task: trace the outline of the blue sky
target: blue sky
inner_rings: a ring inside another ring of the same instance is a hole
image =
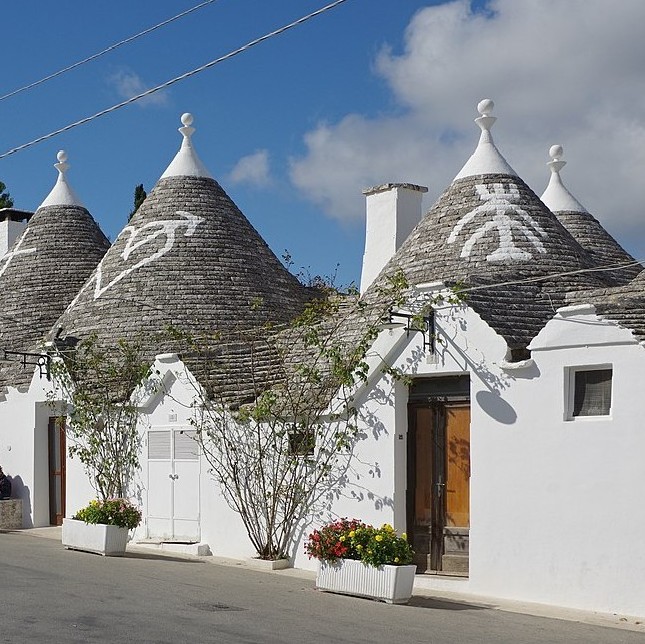
[[[545,166],[549,145],[562,142],[569,165],[562,174],[571,191],[638,258],[645,256],[642,207],[645,170],[645,52],[637,27],[645,22],[645,2],[623,0],[618,14],[609,0],[508,0],[437,2],[422,0],[349,0],[332,11],[179,84],[141,104],[134,104],[0,161],[0,174],[19,208],[36,209],[54,184],[56,151],[66,149],[71,167],[69,181],[111,240],[124,226],[137,182],[150,190],[179,147],[179,116],[188,110],[196,116],[194,142],[202,160],[278,255],[288,248],[296,266],[321,274],[332,274],[339,263],[338,282],[359,281],[364,235],[362,188],[387,181],[413,181],[430,187],[427,208],[455,175],[476,144],[475,105],[484,96],[496,100],[495,141],[511,164],[539,195],[549,179]],[[218,0],[205,8],[46,84],[0,102],[1,152],[110,106],[142,88],[151,87],[224,54],[325,4],[325,0]],[[3,6],[3,40],[4,61],[0,87],[2,94],[37,79],[197,4],[199,0],[149,1],[24,0]]]

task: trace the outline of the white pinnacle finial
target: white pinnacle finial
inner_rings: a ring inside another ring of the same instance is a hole
[[[41,204],[40,207],[55,205],[62,205],[83,206],[81,201],[67,182],[66,173],[70,166],[67,162],[68,156],[64,150],[60,150],[57,154],[57,161],[54,165],[59,174],[55,186],[49,194]]]
[[[482,139],[480,140],[492,141],[490,134],[490,130],[497,119],[492,114],[494,107],[494,102],[490,99],[484,99],[478,103],[477,108],[480,115],[475,121],[482,131]]]
[[[490,99],[483,99],[476,106],[480,116],[474,120],[481,130],[479,142],[473,154],[454,179],[483,174],[505,174],[517,177],[516,173],[496,148],[490,130],[497,118],[491,115],[494,108],[494,101]]]
[[[194,120],[193,114],[188,113],[184,113],[181,117],[182,127],[178,129],[185,139],[189,139],[195,131],[195,128],[191,127]]]
[[[210,174],[198,157],[193,147],[191,138],[196,129],[191,126],[195,117],[190,113],[185,113],[181,115],[182,127],[178,128],[183,137],[182,143],[179,151],[164,173],[161,178],[166,178],[172,176],[191,176],[212,178]]]
[[[549,183],[541,198],[542,202],[553,212],[563,212],[567,211],[584,213],[588,211],[585,208],[568,190],[563,184],[559,173],[566,164],[566,161],[562,160],[563,152],[563,147],[558,144],[551,146],[549,150],[550,161],[546,164],[549,168],[551,172]]]
[[[546,164],[550,169],[552,173],[559,173],[562,168],[566,165],[566,161],[561,160],[563,153],[563,147],[558,144],[551,146],[549,150],[549,155],[551,160]]]
[[[494,108],[494,101],[491,99],[483,99],[478,103],[477,108],[478,111],[481,116],[489,116],[492,112]]]
[[[64,174],[71,166],[67,162],[68,155],[64,150],[60,150],[57,154],[58,163],[54,164],[54,167],[60,172],[58,173]]]

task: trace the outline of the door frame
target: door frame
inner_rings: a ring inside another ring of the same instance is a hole
[[[50,525],[62,525],[66,512],[66,419],[61,416],[49,416],[48,421],[47,437],[48,445],[48,470],[49,492],[49,517]],[[57,485],[59,487],[60,509],[56,503],[56,489]],[[60,470],[55,467],[56,461],[60,464]],[[58,446],[58,454],[54,453]],[[58,441],[54,440],[57,434]]]
[[[407,475],[406,516],[408,534],[413,535],[415,531],[415,511],[417,471],[416,453],[417,443],[417,409],[430,409],[432,413],[431,439],[435,447],[432,451],[430,464],[431,508],[430,541],[429,539],[430,571],[441,571],[444,552],[446,521],[446,477],[448,468],[446,442],[446,410],[451,406],[470,406],[470,375],[461,375],[416,379],[410,388],[408,406]]]

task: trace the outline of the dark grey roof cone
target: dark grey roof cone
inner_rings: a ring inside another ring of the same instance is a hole
[[[475,120],[481,130],[480,140],[475,151],[451,184],[394,255],[365,297],[377,291],[388,274],[402,268],[412,286],[441,280],[449,284],[461,280],[471,287],[486,287],[469,293],[469,303],[507,342],[511,349],[524,348],[561,303],[567,290],[605,285],[605,281],[591,273],[576,273],[593,267],[591,258],[506,161],[493,142],[490,129],[496,119],[491,114],[494,102],[486,99],[477,106],[481,116]],[[542,280],[545,276],[559,275],[563,273],[575,274]]]
[[[567,163],[561,159],[564,149],[559,145],[554,145],[549,150],[550,160],[547,164],[551,171],[549,183],[541,198],[543,202],[556,216],[563,225],[589,254],[595,266],[608,268],[604,275],[609,281],[617,285],[627,284],[644,269],[606,230],[569,191],[562,182],[560,171]]]
[[[30,219],[24,232],[0,260],[0,350],[34,352],[53,324],[76,295],[109,247],[109,241],[66,181],[66,172],[68,168],[66,152],[60,151],[57,156],[58,179],[53,189]],[[0,386],[26,387],[32,379],[34,370],[3,361],[0,365]]]
[[[191,142],[192,116],[184,113],[180,130],[183,136],[182,147],[161,178],[119,236],[76,299],[58,322],[58,335],[83,338],[96,331],[102,343],[113,344],[120,339],[130,339],[162,332],[170,326],[192,334],[211,333],[289,321],[300,312],[310,296],[309,290],[290,274],[222,188],[210,175],[197,156]],[[149,340],[150,356],[172,348],[156,344],[159,338]],[[238,360],[237,371],[244,370]]]

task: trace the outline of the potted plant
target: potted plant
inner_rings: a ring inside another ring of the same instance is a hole
[[[355,519],[350,520],[344,518],[326,525],[310,534],[305,546],[306,554],[320,560],[315,586],[320,590],[372,598],[390,603],[407,603],[411,597],[416,566],[409,565],[415,555],[404,533],[399,536],[389,523],[377,528]]]
[[[72,519],[63,519],[62,542],[67,549],[81,550],[109,556],[116,556],[124,554],[128,538],[129,530],[136,528],[141,520],[141,513],[139,509],[126,499],[118,498],[103,500],[94,500],[86,507],[77,512]]]

